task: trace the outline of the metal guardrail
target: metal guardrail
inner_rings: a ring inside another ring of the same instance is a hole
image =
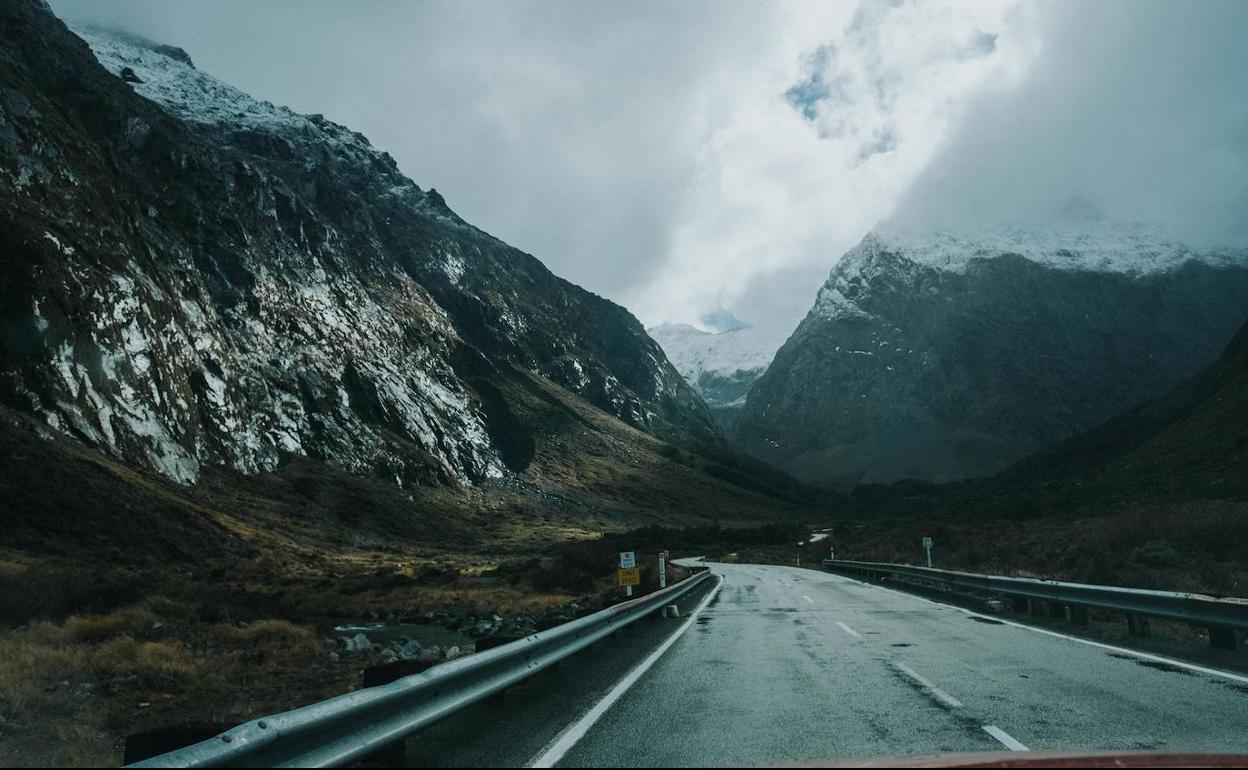
[[[247,722],[209,740],[129,765],[133,767],[322,767],[343,765],[380,750],[441,719],[516,684],[682,596],[711,575],[703,570],[672,586],[487,651],[467,656],[382,686],[355,691],[291,711]]]
[[[1095,608],[1120,612],[1132,617],[1153,617],[1210,628],[1210,637],[1216,647],[1234,646],[1234,629],[1248,629],[1248,599],[1219,598],[1198,594],[1115,587],[1026,578],[1005,577],[882,563],[835,560],[823,560],[824,569],[877,580],[891,580],[947,591],[962,591],[1046,602],[1052,607]]]

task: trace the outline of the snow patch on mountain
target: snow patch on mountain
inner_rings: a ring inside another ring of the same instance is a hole
[[[173,116],[185,122],[233,133],[257,132],[310,142],[318,146],[320,156],[327,150],[340,159],[357,162],[389,159],[388,154],[373,147],[364,135],[328,120],[319,114],[305,115],[264,100],[260,100],[197,69],[184,51],[120,31],[86,23],[74,27],[73,31],[87,42],[96,58],[106,69],[124,79],[136,93],[159,105]],[[390,189],[388,194],[400,199],[406,198],[412,206],[426,215],[451,224],[466,225],[446,204],[436,190],[425,191],[405,177],[401,184]],[[128,132],[144,132],[149,128],[140,124],[127,127]]]
[[[296,130],[308,128],[310,123],[308,118],[289,109],[256,99],[196,69],[188,59],[171,55],[172,50],[116,31],[85,25],[73,30],[90,45],[97,58],[109,71],[119,75],[128,67],[137,79],[128,80],[137,93],[163,106],[176,117],[191,122],[238,127],[260,127]]]
[[[1019,224],[959,231],[914,229],[887,222],[878,226],[836,264],[817,298],[814,312],[827,318],[871,317],[857,302],[875,277],[886,273],[890,281],[913,287],[932,270],[963,275],[977,262],[1014,255],[1051,269],[1142,276],[1174,270],[1193,260],[1217,267],[1248,266],[1248,250],[1229,248],[1200,252],[1170,238],[1161,228],[1148,224],[1091,219],[1073,224]]]
[[[941,230],[925,231],[889,224],[878,227],[858,248],[875,248],[892,252],[921,265],[963,274],[975,260],[1014,254],[1041,265],[1058,269],[1119,273],[1138,275],[1172,270],[1195,258],[1216,265],[1239,264],[1245,262],[1245,253],[1231,250],[1202,253],[1170,238],[1160,227],[1140,223],[1098,220],[1083,222],[1076,226],[1035,224],[1013,225],[962,231]]]
[[[783,327],[762,327],[746,326],[716,333],[703,331],[687,324],[664,324],[648,329],[649,334],[662,347],[668,358],[686,380],[695,387],[704,374],[728,377],[741,373],[763,373],[791,330]]]

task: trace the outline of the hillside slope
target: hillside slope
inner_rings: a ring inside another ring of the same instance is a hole
[[[168,544],[209,564],[239,540],[287,552],[292,536],[307,550],[407,548],[498,554],[633,525],[761,521],[791,512],[794,493],[785,478],[729,452],[705,405],[626,310],[554,276],[536,259],[465,223],[438,194],[406,179],[389,156],[344,127],[253,99],[199,71],[185,52],[116,32],[84,28],[85,43],[37,0],[18,0],[0,5],[0,406],[4,411],[5,546],[39,552],[152,555]]]
[[[1241,536],[1248,523],[1248,324],[1244,325],[1219,359],[1172,392],[1118,416],[1093,429],[1033,455],[990,478],[946,484],[903,483],[858,487],[850,504],[832,514],[843,522],[831,536],[843,558],[921,563],[920,537],[935,536],[938,564],[942,567],[1244,597],[1248,587],[1248,541]]]
[[[1201,497],[1248,499],[1248,324],[1244,325],[1218,360],[1173,392],[1140,406],[1092,430],[1039,453],[1011,467],[997,479],[1002,483],[1036,483],[1054,486],[1074,484],[1085,490],[1119,491],[1128,495],[1153,494],[1164,498]]]

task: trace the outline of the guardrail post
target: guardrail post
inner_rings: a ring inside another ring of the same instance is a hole
[[[1149,619],[1143,616],[1133,615],[1127,615],[1128,630],[1130,635],[1138,637],[1151,637],[1151,629]]]
[[[1225,626],[1210,626],[1208,629],[1211,646],[1216,649],[1235,650],[1237,646],[1236,632],[1234,628]]]
[[[1073,624],[1079,626],[1089,626],[1088,607],[1079,605],[1070,605],[1070,619]]]
[[[1040,601],[1032,600],[1029,603],[1030,615],[1034,617],[1042,617],[1046,614]]]

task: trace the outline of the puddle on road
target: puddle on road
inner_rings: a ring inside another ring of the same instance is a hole
[[[906,648],[914,646],[912,643],[894,643],[890,646],[901,648]]]

